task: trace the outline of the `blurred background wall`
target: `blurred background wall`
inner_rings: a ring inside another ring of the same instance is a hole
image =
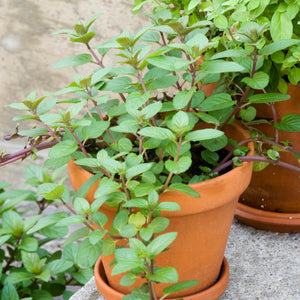
[[[79,67],[73,68],[51,69],[52,65],[65,57],[78,54],[85,50],[84,45],[71,43],[66,35],[50,35],[55,31],[66,28],[73,29],[76,20],[86,21],[96,13],[102,12],[103,14],[94,24],[96,35],[93,45],[103,42],[125,30],[136,32],[141,28],[145,19],[142,15],[132,16],[131,10],[134,0],[0,0],[0,149],[5,149],[8,154],[23,148],[24,140],[4,141],[3,136],[14,132],[17,123],[11,120],[15,115],[20,115],[20,111],[4,106],[11,103],[24,100],[30,92],[36,91],[38,98],[49,92],[54,93],[67,85],[72,81],[72,77],[77,71],[87,75],[89,70]],[[23,170],[26,165],[33,162],[27,159],[25,162],[18,161],[0,168],[0,181],[13,182],[15,187],[20,187],[23,181]],[[35,163],[41,164],[45,155],[42,151]],[[24,124],[19,130],[29,129],[29,124]]]

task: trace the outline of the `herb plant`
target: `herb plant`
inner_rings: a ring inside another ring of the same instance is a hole
[[[279,151],[290,151],[298,158],[300,153],[291,146],[276,139],[271,139],[252,129],[251,124],[255,118],[254,104],[288,100],[289,96],[265,91],[270,79],[261,71],[263,56],[279,48],[277,42],[266,45],[260,43],[261,36],[265,31],[265,25],[243,25],[238,33],[241,38],[255,33],[255,39],[246,40],[234,49],[215,53],[216,41],[212,37],[216,30],[216,18],[199,18],[198,12],[191,14],[197,6],[196,1],[186,1],[183,12],[175,6],[181,2],[154,1],[153,11],[149,16],[151,24],[135,34],[125,32],[100,45],[90,46],[95,34],[92,25],[99,15],[95,15],[84,24],[78,21],[72,30],[64,29],[55,33],[69,35],[71,42],[83,44],[89,52],[66,58],[55,64],[53,68],[77,66],[89,63],[96,67],[90,75],[76,74],[73,82],[52,96],[47,95],[40,98],[33,92],[24,101],[9,105],[27,113],[16,117],[16,121],[31,119],[38,125],[31,129],[16,132],[9,138],[28,137],[27,147],[16,154],[7,155],[3,152],[0,158],[1,165],[23,158],[45,148],[50,148],[49,158],[43,166],[49,169],[56,169],[64,166],[72,160],[95,175],[75,194],[70,194],[62,183],[41,182],[37,188],[39,194],[49,201],[58,201],[67,206],[75,215],[63,219],[68,224],[82,223],[87,226],[76,231],[67,241],[72,241],[86,237],[80,246],[88,251],[86,266],[90,267],[101,253],[105,255],[115,254],[115,263],[112,274],[126,273],[121,280],[122,285],[131,285],[139,278],[143,278],[147,284],[147,289],[142,288],[137,292],[146,299],[157,299],[154,283],[176,283],[165,289],[161,300],[174,291],[198,283],[193,281],[179,284],[177,271],[171,266],[163,269],[155,266],[155,258],[169,247],[176,238],[176,232],[163,233],[170,221],[160,215],[162,211],[173,211],[181,209],[176,203],[166,202],[160,204],[159,195],[169,190],[181,191],[193,197],[201,196],[187,184],[207,180],[241,164],[245,161],[255,161],[280,165],[300,172],[300,168],[281,161]],[[250,138],[238,143],[224,134],[224,127],[238,118],[252,134]],[[299,131],[299,116],[290,116],[279,123],[273,122],[276,128]],[[201,88],[205,84],[222,80],[227,89],[216,89],[212,96],[206,97]],[[116,214],[110,228],[106,229],[107,217],[99,210],[104,203],[116,209]],[[256,156],[246,156],[248,149],[246,145],[252,141],[268,145],[267,150],[258,152]],[[93,204],[84,199],[89,187],[100,179]],[[106,66],[104,61],[111,52],[118,60],[116,65]],[[147,1],[136,1],[134,11],[138,11]],[[242,78],[234,85],[238,90],[228,89],[236,78]],[[126,244],[120,247],[117,242],[125,239]],[[135,290],[126,299],[134,299]],[[262,94],[255,94],[253,90],[261,90]],[[42,218],[35,226],[44,222]],[[204,56],[205,62],[199,64]]]

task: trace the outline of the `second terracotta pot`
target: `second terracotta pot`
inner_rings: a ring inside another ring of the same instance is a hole
[[[251,182],[247,190],[242,195],[239,202],[236,213],[236,218],[244,223],[260,229],[283,232],[300,232],[300,178],[298,172],[274,165],[270,165],[262,171],[253,173]],[[278,117],[278,123],[284,115],[290,113],[296,113],[300,114],[300,103],[299,99],[300,91],[300,85],[294,86],[289,84],[288,93],[291,97],[289,100],[275,103],[275,107]],[[294,145],[294,149],[300,150],[300,137],[299,132],[287,132],[279,131],[279,141],[288,141]],[[258,106],[258,117],[267,118],[271,118],[272,114],[271,109],[267,104]],[[295,165],[299,165],[298,161],[291,153],[285,152],[280,152],[282,161]],[[264,132],[267,136],[274,136],[274,128],[269,125],[260,125],[258,128]]]

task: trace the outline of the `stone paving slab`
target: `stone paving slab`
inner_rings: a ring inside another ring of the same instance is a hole
[[[249,227],[238,222],[239,221],[233,221],[225,255],[229,263],[230,269],[230,279],[228,287],[224,294],[218,300],[300,300],[300,234],[285,234],[262,231]],[[93,277],[87,284],[70,298],[70,300],[106,300],[97,290]]]

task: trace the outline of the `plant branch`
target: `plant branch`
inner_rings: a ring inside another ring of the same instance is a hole
[[[91,54],[94,58],[96,60],[97,64],[103,68],[106,67],[103,64],[103,63],[99,58],[95,52],[90,46],[88,43],[86,45]],[[124,102],[126,102],[126,100],[125,96],[121,93],[119,93],[119,95],[123,101]],[[109,76],[111,75],[109,74],[108,74]]]
[[[50,141],[52,142],[48,142],[41,144],[34,145],[12,154],[4,156],[5,157],[0,157],[0,166],[2,166],[17,160],[24,158],[33,153],[32,150],[34,148],[40,151],[41,150],[47,149],[53,147],[56,143],[57,145],[58,141]]]

